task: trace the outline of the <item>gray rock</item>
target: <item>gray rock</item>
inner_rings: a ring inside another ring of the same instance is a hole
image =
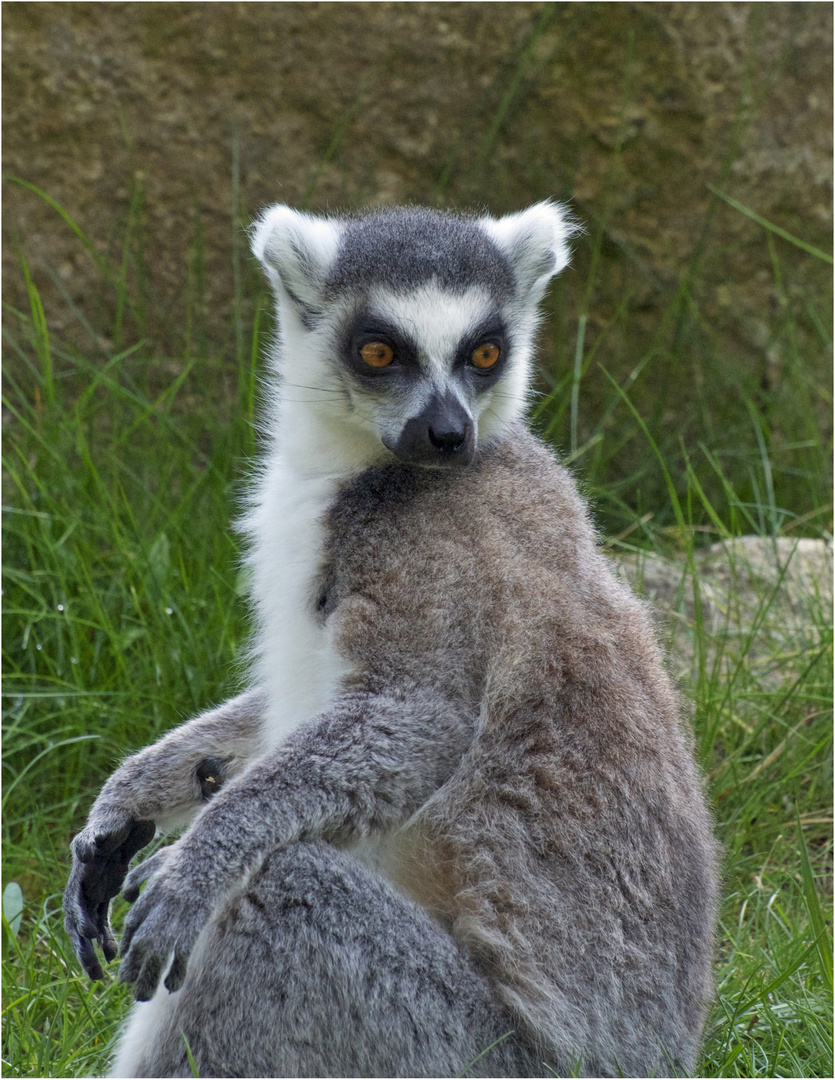
[[[3,7],[4,172],[35,184],[60,203],[118,274],[131,193],[143,208],[134,228],[141,303],[125,312],[126,330],[154,343],[164,357],[181,355],[186,327],[197,348],[225,340],[234,303],[232,257],[244,251],[243,226],[258,209],[275,200],[321,208],[406,202],[516,210],[547,195],[570,198],[593,235],[599,220],[609,221],[586,342],[603,332],[626,294],[630,315],[606,342],[606,369],[624,379],[655,338],[658,320],[706,236],[703,223],[712,198],[708,185],[718,183],[742,203],[810,242],[823,246],[832,220],[832,9],[825,4],[414,4],[86,4],[8,4]],[[727,365],[743,365],[774,384],[786,374],[766,315],[777,302],[763,230],[724,204],[719,209],[718,246],[700,258],[699,310],[721,342],[717,349]],[[67,300],[91,316],[91,295],[105,309],[117,302],[75,234],[29,190],[10,183],[4,193],[4,285],[9,303],[25,311],[29,302],[15,241],[22,244],[54,333],[90,345]],[[831,286],[827,266],[804,255],[798,288],[825,307]],[[682,358],[654,357],[654,383],[629,391],[641,412],[667,378],[680,379]],[[589,243],[578,242],[576,295],[569,297],[572,327],[582,310]],[[818,341],[805,360],[828,378]],[[780,247],[780,258],[791,267],[795,249]]]
[[[754,667],[767,665],[777,652],[784,654],[788,650],[805,652],[819,647],[823,634],[832,628],[833,560],[832,545],[823,540],[746,536],[716,543],[695,553],[692,562],[649,553],[627,552],[616,557],[623,576],[653,604],[670,649],[672,664],[679,675],[691,670],[698,647],[735,663],[744,656]]]

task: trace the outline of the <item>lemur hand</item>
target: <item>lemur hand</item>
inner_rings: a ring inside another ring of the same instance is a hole
[[[181,841],[162,849],[131,871],[125,882],[124,895],[133,906],[127,916],[121,944],[122,961],[119,974],[121,981],[134,984],[134,996],[139,1001],[147,1001],[153,996],[163,971],[173,953],[173,959],[164,984],[171,993],[179,988],[184,980],[189,956],[200,932],[211,914],[213,898],[207,894],[212,890],[197,891],[193,875],[184,868]],[[140,885],[146,881],[147,885],[140,897]]]
[[[110,902],[120,891],[133,855],[151,841],[156,830],[152,821],[139,821],[120,811],[113,811],[104,819],[93,819],[72,841],[73,864],[63,901],[66,931],[76,954],[89,977],[94,980],[103,979],[103,970],[93,943],[98,940],[105,960],[110,963],[118,953],[117,945],[109,920]]]

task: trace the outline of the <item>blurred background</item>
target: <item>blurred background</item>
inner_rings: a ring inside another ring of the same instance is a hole
[[[605,371],[624,389],[659,441],[674,473],[684,468],[683,445],[724,517],[719,467],[747,503],[771,499],[772,528],[821,506],[831,443],[830,265],[754,221],[755,214],[818,249],[830,250],[832,219],[832,8],[821,3],[412,3],[152,4],[18,3],[3,8],[4,289],[8,305],[29,311],[21,251],[44,304],[49,331],[94,360],[129,342],[143,341],[139,363],[157,388],[177,377],[188,357],[200,357],[199,374],[223,398],[235,382],[234,362],[265,293],[246,247],[245,227],[262,206],[278,200],[319,211],[409,202],[503,213],[552,195],[569,202],[587,231],[577,242],[573,266],[554,290],[543,339],[542,392],[553,391],[537,421],[597,490],[604,478],[603,525],[624,525],[617,501],[663,514],[664,483],[646,470],[647,445]],[[764,445],[771,459],[770,492],[761,466]],[[72,363],[56,363],[55,377],[72,378]],[[714,468],[699,453],[700,444],[716,456]]]

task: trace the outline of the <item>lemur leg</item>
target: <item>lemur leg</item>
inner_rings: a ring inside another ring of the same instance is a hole
[[[490,987],[450,936],[421,909],[352,857],[323,844],[298,844],[271,855],[238,894],[223,904],[196,944],[182,989],[171,995],[161,985],[151,1002],[136,1006],[110,1075],[117,1077],[191,1077],[185,1041],[189,1044],[201,1077],[338,1077],[491,1076],[543,1075],[543,1068],[513,1033],[513,1021],[492,998]]]

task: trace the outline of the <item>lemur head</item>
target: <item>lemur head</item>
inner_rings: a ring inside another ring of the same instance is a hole
[[[332,426],[351,425],[368,448],[428,467],[459,467],[471,462],[479,444],[496,437],[524,412],[528,391],[539,302],[549,280],[566,265],[572,224],[561,206],[545,201],[519,213],[499,218],[462,216],[419,208],[396,208],[348,218],[320,218],[279,205],[265,211],[254,227],[251,244],[275,292],[280,331],[275,358],[284,399],[315,409],[322,422]]]

